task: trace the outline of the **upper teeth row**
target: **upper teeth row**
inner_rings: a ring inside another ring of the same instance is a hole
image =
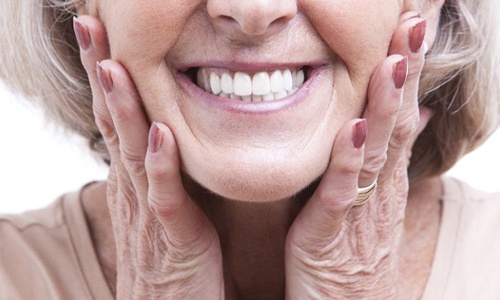
[[[270,72],[259,72],[253,75],[243,72],[236,72],[232,75],[228,72],[224,72],[219,76],[215,70],[211,70],[204,68],[199,68],[197,76],[197,84],[207,92],[227,98],[245,100],[251,100],[255,101],[266,100],[275,100],[283,98],[297,90],[304,82],[305,76],[303,70],[293,71],[289,69],[282,70],[277,70]]]

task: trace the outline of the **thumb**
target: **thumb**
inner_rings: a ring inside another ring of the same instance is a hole
[[[357,194],[359,172],[363,164],[364,142],[367,130],[366,121],[357,119],[347,123],[338,133],[332,152],[330,163],[317,189],[307,204],[300,213],[290,229],[289,236],[290,242],[303,249],[310,249],[315,251],[330,244],[338,232],[342,223],[353,204]]]

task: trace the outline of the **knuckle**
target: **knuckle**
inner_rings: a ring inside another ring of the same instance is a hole
[[[101,133],[105,139],[109,139],[114,138],[112,137],[116,135],[114,128],[111,124],[113,124],[108,112],[103,109],[98,105],[94,103],[93,106],[93,110],[95,122]]]
[[[122,105],[114,103],[116,102],[114,101],[109,101],[109,107],[110,111],[112,114],[114,119],[119,120],[128,120],[130,116],[130,113],[128,109]]]
[[[119,138],[116,132],[113,127],[109,126],[108,123],[98,119],[96,119],[96,123],[102,136],[103,140],[110,152],[111,153],[112,153],[118,150],[120,142],[119,143]]]
[[[136,176],[144,176],[145,174],[145,163],[144,159],[145,158],[140,155],[134,154],[129,150],[126,148],[122,146],[123,147],[120,147],[121,154],[121,158],[127,170],[131,175]]]
[[[354,176],[356,175],[360,172],[362,164],[356,160],[351,160],[346,163],[340,166],[339,169],[342,174],[349,176]]]
[[[349,209],[351,204],[351,200],[356,197],[356,193],[355,189],[343,190],[323,189],[317,190],[317,195],[318,199],[326,210],[326,211],[330,213],[334,216],[338,216],[338,213]]]
[[[116,99],[111,95],[107,100],[107,104],[110,112],[112,116],[117,122],[121,121],[126,122],[131,122],[128,120],[132,120],[137,110],[137,108],[132,105],[124,99]]]
[[[118,148],[119,146],[119,138],[115,131],[111,129],[107,130],[102,130],[101,132],[105,141],[105,142],[108,146],[108,148]]]
[[[164,180],[169,178],[169,174],[170,174],[169,170],[162,164],[157,163],[154,161],[147,161],[149,162],[145,165],[148,176],[148,177],[152,182],[159,183],[163,182]]]
[[[366,154],[365,162],[363,166],[363,171],[365,174],[365,176],[370,176],[370,178],[376,178],[382,169],[385,164],[387,160],[387,149],[383,148],[385,149],[381,149],[375,150],[367,155]]]
[[[400,146],[406,143],[415,132],[417,130],[419,121],[418,115],[411,113],[396,124],[391,137],[391,140],[395,145],[392,146]]]

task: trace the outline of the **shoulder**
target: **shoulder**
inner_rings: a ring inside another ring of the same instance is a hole
[[[0,215],[0,282],[7,283],[0,291],[0,299],[85,299],[81,297],[74,298],[69,289],[80,290],[83,282],[82,277],[79,271],[80,265],[76,253],[73,234],[71,233],[74,222],[70,212],[74,210],[81,210],[78,193],[62,196],[49,206],[45,208],[16,215]]]
[[[17,232],[18,234],[22,234],[31,229],[41,228],[48,229],[53,229],[64,224],[63,212],[62,205],[63,197],[60,197],[48,207],[41,209],[29,211],[21,214],[8,214],[0,215],[0,235],[5,236],[5,234]]]
[[[489,193],[480,191],[461,181],[451,178],[445,178],[443,181],[443,187],[444,191],[442,199],[443,203],[443,222],[447,222],[451,219],[460,228],[460,232],[469,239],[477,238],[490,239],[500,247],[500,238],[497,237],[500,230],[500,193]]]
[[[442,179],[443,187],[443,195],[442,199],[446,204],[467,205],[483,205],[492,207],[496,207],[500,208],[500,187],[499,192],[493,193],[484,192],[477,189],[471,186],[464,182],[454,178],[446,177]]]
[[[477,190],[465,183],[451,178],[443,178],[442,215],[439,236],[432,269],[424,299],[500,299],[500,270],[494,262],[500,260],[500,240],[499,236],[500,228],[500,193],[488,193]]]

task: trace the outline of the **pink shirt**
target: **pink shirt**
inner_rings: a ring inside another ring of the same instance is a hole
[[[99,264],[88,229],[78,193],[71,193],[60,198],[47,208],[18,215],[0,216],[0,299],[94,299],[105,300],[113,298]],[[443,213],[435,258],[423,298],[428,300],[445,299],[468,299],[477,300],[500,299],[500,194],[489,195],[475,190],[463,183],[453,179],[444,178]]]

